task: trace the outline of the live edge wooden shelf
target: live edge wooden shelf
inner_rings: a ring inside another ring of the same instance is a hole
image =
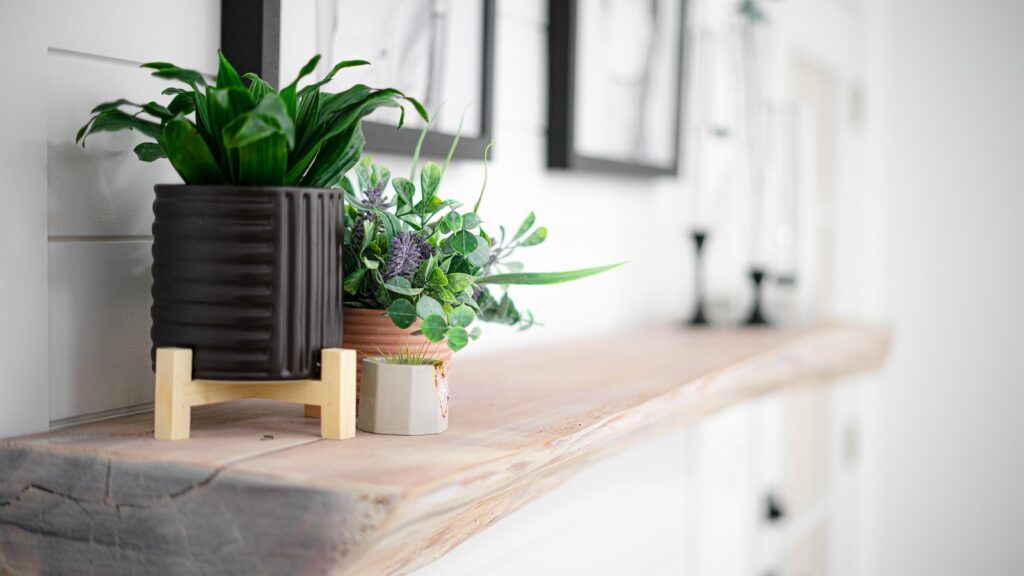
[[[403,437],[363,434],[346,441],[321,440],[318,420],[305,418],[301,406],[252,399],[194,409],[191,441],[163,442],[153,439],[153,414],[144,414],[0,442],[0,573],[177,574],[403,574],[434,560],[469,537],[594,461],[638,438],[689,422],[728,405],[787,386],[818,382],[878,367],[886,354],[890,335],[882,328],[836,325],[800,331],[688,331],[665,327],[531,350],[459,359],[452,371],[451,428],[437,436]]]

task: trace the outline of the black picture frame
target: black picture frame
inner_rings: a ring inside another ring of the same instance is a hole
[[[682,122],[684,118],[684,102],[683,93],[685,66],[686,25],[687,1],[681,0],[678,45],[677,81],[675,85],[676,116],[673,120],[675,127],[673,142],[674,152],[671,165],[642,164],[614,159],[582,155],[575,149],[574,134],[576,111],[577,0],[549,0],[549,84],[547,156],[548,167],[554,169],[608,173],[638,176],[673,176],[679,174],[682,139]]]
[[[235,63],[240,73],[255,72],[276,88],[279,83],[281,0],[222,0],[221,48],[228,59]],[[480,114],[479,119],[480,131],[479,135],[461,137],[453,158],[481,159],[493,135],[493,91],[496,1],[492,0],[481,0],[484,5],[482,29],[483,33]],[[362,121],[363,131],[367,142],[366,149],[370,151],[411,156],[422,131],[417,128],[400,128],[374,121]],[[432,130],[424,140],[421,153],[424,157],[445,158],[457,135]]]

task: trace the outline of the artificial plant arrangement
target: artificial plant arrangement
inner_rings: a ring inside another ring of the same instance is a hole
[[[408,342],[391,351],[378,350],[378,355],[364,358],[362,362],[362,379],[358,409],[357,427],[361,430],[374,433],[407,435],[436,434],[447,430],[449,419],[449,396],[448,373],[446,363],[438,357],[437,350],[439,344],[424,342],[414,348]]]
[[[410,177],[392,177],[389,170],[364,156],[355,167],[357,188],[345,177],[339,183],[346,191],[344,268],[347,272],[343,282],[345,309],[385,310],[395,328],[406,329],[421,321],[415,335],[422,334],[429,342],[446,342],[451,351],[458,351],[480,336],[480,326],[472,326],[477,319],[527,329],[535,323],[532,313],[519,311],[509,294],[508,286],[554,284],[580,279],[615,268],[616,264],[559,272],[523,272],[524,264],[510,258],[519,250],[539,245],[547,238],[547,229],[537,224],[532,211],[513,233],[498,225],[497,234],[487,233],[480,210],[486,188],[487,152],[484,156],[484,183],[472,208],[439,195],[439,187],[459,139],[455,140],[443,166],[431,161],[419,166],[419,145],[414,155]]]
[[[192,348],[195,378],[231,380],[282,380],[311,378],[319,372],[320,350],[342,345],[341,241],[344,193],[336,187],[360,158],[365,143],[360,120],[380,107],[399,107],[408,102],[425,121],[428,117],[421,104],[392,88],[377,89],[358,84],[334,94],[323,88],[347,67],[369,65],[363,60],[338,62],[322,79],[300,88],[297,83],[316,69],[320,56],[310,59],[293,82],[278,90],[255,74],[240,75],[221,53],[214,81],[199,72],[160,61],[142,65],[154,76],[175,83],[163,91],[168,100],[141,103],[118,99],[98,105],[75,139],[83,144],[93,134],[128,130],[140,133],[149,139],[133,148],[137,157],[148,163],[166,157],[186,184],[157,186],[154,206],[152,346]]]

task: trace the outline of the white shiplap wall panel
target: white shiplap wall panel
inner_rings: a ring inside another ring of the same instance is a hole
[[[122,63],[51,51],[47,58],[48,127],[47,134],[48,168],[48,227],[50,236],[143,236],[151,234],[153,191],[153,182],[179,183],[180,178],[167,161],[144,163],[138,161],[131,148],[146,139],[136,132],[103,133],[90,136],[85,148],[74,143],[75,133],[86,121],[93,106],[101,102],[123,97],[136,102],[158,101],[167,102],[171,97],[158,95],[170,83],[150,76],[147,71]]]
[[[167,99],[158,94],[168,83],[153,79],[137,65],[149,61],[168,61],[209,74],[215,72],[220,33],[220,2],[212,0],[43,0],[48,19],[34,32],[45,41],[45,90],[40,93],[46,108],[47,128],[40,134],[47,148],[47,213],[49,245],[49,319],[50,420],[60,420],[138,405],[152,400],[152,374],[149,364],[150,248],[152,189],[155,183],[181,181],[167,163],[139,164],[130,149],[142,138],[135,134],[102,134],[91,137],[85,150],[73,144],[75,131],[87,120],[89,110],[98,103],[122,97],[144,101]]]
[[[48,47],[77,52],[103,58],[112,58],[138,63],[153,61],[169,61],[181,66],[211,73],[216,71],[216,53],[220,40],[220,2],[215,0],[45,0],[49,18],[46,33]]]
[[[51,421],[150,402],[153,397],[153,374],[151,370],[149,328],[151,241],[107,241],[103,242],[51,242],[49,248],[51,404]]]
[[[38,32],[45,23],[45,12],[41,6],[27,2],[0,2],[0,61],[5,77],[4,90],[0,91],[0,172],[0,195],[5,205],[0,215],[0,351],[4,373],[0,383],[0,437],[43,431],[47,425],[48,408],[46,266],[45,100],[41,97],[46,48]]]

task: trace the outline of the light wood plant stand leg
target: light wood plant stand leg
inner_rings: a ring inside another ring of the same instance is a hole
[[[321,417],[321,437],[331,439],[347,439],[355,436],[356,405],[356,351],[341,349],[323,349],[321,356],[321,379],[265,382],[192,380],[192,350],[183,348],[161,348],[157,350],[155,404],[155,438],[162,440],[181,440],[190,438],[191,407],[246,398],[260,398],[304,404],[306,417]]]

